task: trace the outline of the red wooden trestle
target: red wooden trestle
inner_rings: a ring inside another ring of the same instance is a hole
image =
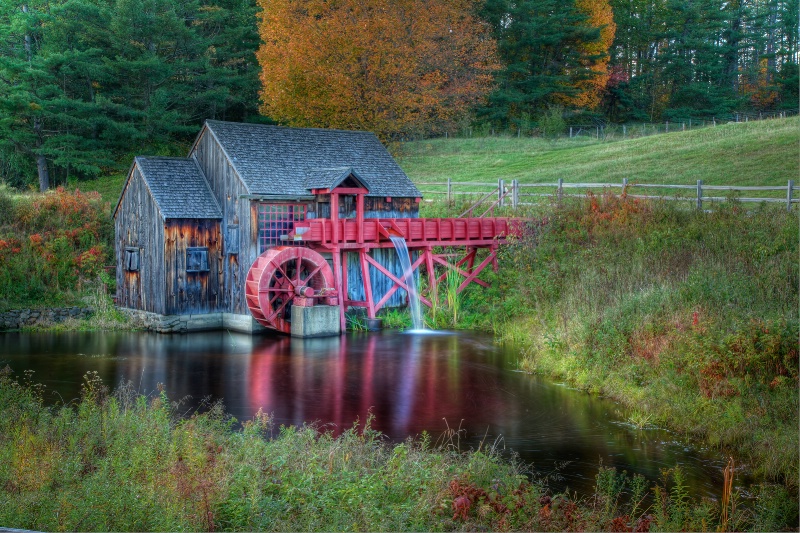
[[[389,236],[396,235],[403,237],[409,250],[418,254],[411,266],[412,272],[424,266],[428,278],[429,297],[420,296],[420,302],[429,307],[433,305],[431,298],[436,298],[438,284],[445,280],[449,270],[463,278],[457,288],[457,293],[461,293],[471,282],[486,287],[490,285],[477,277],[489,264],[497,271],[497,248],[510,235],[519,235],[520,220],[508,218],[441,218],[359,219],[354,219],[314,219],[296,223],[294,231],[288,237],[297,244],[298,240],[315,251],[332,253],[339,300],[341,304],[340,320],[345,328],[344,313],[349,306],[365,307],[369,318],[373,318],[399,288],[408,291],[406,280],[392,273],[367,253],[374,248],[394,248]],[[364,288],[365,300],[359,301],[347,299],[346,252],[357,252]],[[394,284],[377,302],[372,292],[370,265]],[[488,249],[488,254],[476,264],[479,249]],[[434,248],[451,249],[449,253],[435,253]],[[437,264],[446,270],[437,276],[435,270]],[[462,253],[454,253],[452,249],[462,249]],[[453,256],[460,258],[453,262]]]
[[[292,306],[312,305],[316,302],[340,305],[340,325],[343,332],[346,328],[345,312],[348,307],[365,307],[369,318],[375,318],[376,314],[399,289],[409,291],[405,280],[395,275],[368,254],[374,248],[394,248],[390,236],[403,236],[409,251],[419,254],[411,265],[412,272],[424,266],[428,278],[429,297],[420,297],[421,302],[431,308],[437,295],[437,287],[451,271],[463,278],[456,290],[460,294],[471,282],[488,287],[478,276],[490,264],[497,271],[497,248],[508,236],[520,234],[521,220],[508,218],[452,218],[430,219],[423,218],[375,219],[364,218],[364,197],[368,191],[364,188],[339,188],[331,190],[314,190],[314,194],[330,194],[331,219],[314,219],[296,222],[284,242],[295,246],[274,248],[261,255],[251,267],[246,284],[248,305],[255,318],[265,326],[288,333]],[[348,300],[347,252],[357,254],[364,287],[365,300]],[[391,288],[376,302],[372,290],[370,265],[392,282]],[[356,195],[356,217],[351,219],[338,219],[339,198],[341,194]],[[332,253],[333,273],[329,268],[319,253]],[[482,249],[488,250],[487,255],[479,261],[477,252]],[[437,276],[435,270],[437,264],[446,270]],[[452,251],[435,253],[434,248]]]

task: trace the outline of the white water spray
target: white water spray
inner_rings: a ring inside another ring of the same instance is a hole
[[[404,237],[397,235],[391,235],[390,239],[393,243],[399,258],[403,271],[403,276],[408,289],[408,296],[413,325],[413,330],[425,330],[421,314],[419,297],[411,265],[409,252]]]

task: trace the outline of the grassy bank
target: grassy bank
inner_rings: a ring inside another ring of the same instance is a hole
[[[725,203],[709,214],[680,208],[669,202],[646,202],[607,195],[554,207],[543,223],[532,225],[525,237],[500,251],[500,269],[490,289],[472,288],[461,298],[459,327],[493,330],[505,340],[517,343],[524,352],[521,368],[568,381],[583,389],[612,397],[630,409],[631,421],[639,425],[655,424],[689,434],[712,445],[729,448],[758,475],[781,482],[796,490],[798,477],[798,239],[798,215],[779,208]]]
[[[17,308],[43,308],[73,306],[89,306],[95,309],[95,317],[87,321],[73,321],[55,326],[62,329],[102,329],[122,327],[124,320],[114,311],[109,292],[113,292],[114,276],[105,270],[105,266],[113,263],[113,226],[108,216],[109,206],[97,192],[84,193],[79,190],[68,191],[61,188],[42,194],[17,192],[0,185],[0,311]]]
[[[758,487],[755,503],[746,509],[735,492],[717,501],[690,499],[679,468],[667,470],[659,483],[650,487],[644,479],[599,466],[594,495],[550,494],[544,485],[527,477],[519,465],[501,461],[490,449],[459,454],[446,439],[437,446],[425,434],[418,440],[391,445],[367,425],[357,425],[337,436],[308,427],[274,427],[269,416],[260,412],[238,430],[219,404],[208,406],[203,412],[180,418],[165,392],[149,397],[140,396],[129,383],[110,393],[92,372],[86,375],[81,399],[64,406],[45,407],[42,401],[45,391],[27,376],[21,383],[7,369],[0,372],[0,526],[47,531],[317,531],[463,531],[486,530],[588,531],[761,530],[785,528],[793,520],[791,498],[782,488]]]
[[[560,178],[572,183],[619,182],[626,177],[631,183],[690,184],[702,179],[708,185],[786,185],[788,179],[796,179],[800,170],[796,149],[800,140],[800,116],[786,119],[734,124],[636,139],[606,142],[587,139],[561,139],[552,141],[536,138],[497,137],[462,139],[440,139],[405,143],[399,149],[399,163],[414,182],[441,182],[449,178],[456,182],[473,181],[479,182],[517,179],[522,183],[554,183]]]

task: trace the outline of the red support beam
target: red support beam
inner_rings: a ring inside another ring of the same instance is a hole
[[[406,283],[398,278],[379,263],[369,256],[365,254],[366,261],[373,265],[378,270],[390,279],[394,284],[374,307],[375,312],[379,311],[392,295],[400,288],[405,289],[408,293],[408,287]],[[424,255],[421,255],[411,266],[411,273],[421,265],[424,260]],[[431,308],[431,302],[427,298],[420,296],[420,302]]]
[[[339,194],[333,191],[330,196],[330,211],[331,219],[330,217],[331,233],[331,242],[335,244],[339,242],[339,233],[338,228],[339,224],[339,220],[338,216],[339,212]]]
[[[490,285],[486,282],[475,277],[481,272],[479,271],[470,273],[463,270],[434,255],[433,260],[438,263],[447,268],[455,271],[466,279],[467,278],[476,283],[484,287],[488,288]],[[444,280],[446,276],[446,272],[445,274],[439,276],[438,281],[440,282]]]
[[[332,254],[333,258],[334,276],[337,288],[337,293],[340,306],[340,326],[342,332],[346,331],[345,306],[346,308],[342,287],[343,289],[342,263],[341,258],[341,251],[335,249]]]
[[[462,283],[457,290],[457,293],[461,293],[469,284],[469,283],[473,281],[482,285],[482,286],[489,287],[489,285],[481,280],[477,279],[477,277],[484,268],[491,262],[495,259],[496,255],[496,251],[492,250],[489,255],[480,263],[478,267],[471,271],[469,275]]]
[[[424,251],[423,254],[425,259],[429,285],[429,289],[432,302],[438,302],[438,286],[435,274],[433,256],[432,249],[429,245]]]
[[[371,283],[371,279],[369,271],[368,255],[366,250],[362,249],[359,254],[362,274],[362,278],[364,285],[365,296],[368,318],[373,319],[375,318],[376,310],[373,299]]]
[[[356,213],[357,235],[356,242],[360,244],[364,242],[364,194],[358,194],[356,197]]]

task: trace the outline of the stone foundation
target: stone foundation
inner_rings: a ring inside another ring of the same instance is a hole
[[[256,333],[268,330],[259,324],[249,315],[241,315],[226,313],[211,313],[188,315],[165,315],[127,308],[119,308],[119,311],[126,315],[132,327],[162,333],[182,333],[217,330],[225,329],[245,333]]]
[[[0,330],[14,330],[26,327],[43,327],[52,326],[70,319],[80,320],[91,317],[94,313],[94,309],[87,307],[67,307],[65,308],[25,309],[10,310],[0,313]]]

